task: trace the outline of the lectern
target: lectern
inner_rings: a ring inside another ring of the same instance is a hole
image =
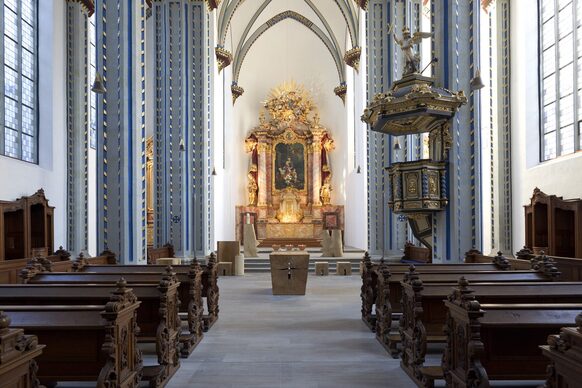
[[[270,254],[270,260],[273,295],[305,295],[309,261],[309,253],[302,251],[291,251],[289,252],[274,252]]]

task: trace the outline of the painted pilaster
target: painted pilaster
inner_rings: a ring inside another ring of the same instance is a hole
[[[66,9],[67,33],[67,189],[67,249],[74,255],[88,248],[88,149],[89,145],[88,132],[88,71],[89,42],[88,37],[88,19],[90,11],[82,2],[68,1]]]
[[[510,9],[509,0],[498,0],[496,4],[497,34],[497,52],[498,64],[496,69],[498,74],[497,81],[498,102],[497,123],[497,162],[496,176],[497,198],[495,212],[497,219],[494,227],[497,231],[495,248],[509,255],[513,247],[512,232],[512,201],[511,128],[510,87]]]
[[[170,242],[174,247],[177,255],[186,256],[205,253],[209,234],[207,221],[209,174],[208,138],[206,114],[206,50],[207,19],[203,2],[183,0],[160,0],[153,2],[152,14],[154,31],[154,69],[155,79],[154,94],[155,118],[154,122],[155,230],[156,246]]]
[[[321,138],[321,133],[316,133],[313,140],[312,147],[313,151],[312,166],[312,177],[313,186],[312,199],[312,203],[315,207],[321,205],[320,194],[321,186],[322,182],[321,169],[322,147]]]
[[[368,251],[374,255],[382,255],[390,250],[392,240],[393,217],[387,205],[388,201],[388,184],[384,169],[388,166],[391,156],[391,137],[367,129],[367,162],[368,168],[367,172],[368,190]],[[391,52],[393,45],[388,35],[388,25],[391,19],[390,13],[391,7],[391,1],[373,0],[369,2],[366,17],[367,41],[367,54],[366,58],[368,79],[367,84],[369,102],[377,93],[386,92],[392,83],[393,64]]]
[[[97,162],[97,187],[98,251],[107,248],[117,254],[121,262],[132,264],[145,263],[146,251],[145,162],[145,0],[124,1],[112,0],[96,0],[97,51],[97,70],[102,72],[106,93],[98,97]]]
[[[456,262],[462,260],[465,252],[473,247],[481,248],[480,164],[479,107],[478,92],[470,91],[470,82],[475,71],[475,63],[479,63],[479,1],[471,0],[465,1],[456,0],[442,2],[432,1],[433,33],[433,53],[440,61],[433,68],[438,85],[455,91],[462,90],[468,97],[468,104],[461,108],[453,120],[451,128],[452,147],[449,151],[448,177],[447,181],[449,205],[446,211],[438,213],[433,219],[433,242],[436,247],[434,254],[434,262],[447,261]]]

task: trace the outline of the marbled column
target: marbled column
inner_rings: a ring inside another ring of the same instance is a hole
[[[108,249],[114,252],[123,263],[144,263],[146,255],[145,153],[145,0],[122,1],[114,0],[96,0],[97,55],[97,71],[102,71],[106,92],[97,99],[98,124],[97,161],[97,205],[98,233],[97,246],[98,250]]]
[[[315,206],[320,206],[321,204],[320,196],[321,180],[322,179],[321,172],[321,160],[322,152],[321,133],[314,133],[312,148],[313,152],[312,153],[312,184],[313,188],[312,197],[312,204]]]
[[[203,2],[196,2],[185,0],[159,0],[153,2],[152,14],[154,30],[154,55],[155,91],[154,166],[155,172],[155,245],[162,245],[169,242],[173,245],[177,255],[187,256],[205,253],[209,234],[207,218],[209,182],[209,156],[207,152],[209,138],[207,131],[205,98],[207,94],[205,81],[206,61],[207,18]]]
[[[267,206],[267,188],[269,184],[266,171],[267,165],[266,161],[267,159],[268,145],[265,143],[266,139],[261,139],[258,145],[258,206]]]
[[[88,248],[88,122],[89,97],[88,90],[88,57],[89,53],[88,18],[92,11],[84,3],[76,1],[68,1],[66,14],[67,26],[67,153],[67,220],[67,249],[74,255]]]

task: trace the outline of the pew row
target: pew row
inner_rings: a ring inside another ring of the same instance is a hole
[[[54,254],[44,257],[16,259],[0,262],[0,284],[16,284],[21,282],[20,272],[27,267],[33,258],[38,265],[41,265],[49,271],[67,272],[71,271],[74,261],[71,260],[70,253],[60,247]],[[105,250],[101,255],[94,257],[86,258],[88,264],[116,264],[117,260],[114,253]]]
[[[399,323],[399,335],[402,347],[401,366],[413,379],[416,383],[422,386],[432,386],[432,380],[442,378],[442,369],[424,366],[428,342],[445,342],[446,334],[444,330],[447,314],[447,309],[443,301],[448,298],[454,284],[424,283],[424,275],[412,272],[402,284],[403,288],[403,313]],[[492,304],[508,303],[515,304],[582,303],[582,283],[566,282],[490,282],[486,283],[472,283],[472,288],[481,303]],[[464,276],[460,281],[465,282],[469,280]],[[389,338],[392,342],[396,342],[393,338]]]
[[[376,318],[373,313],[375,304],[378,297],[377,279],[383,267],[387,267],[391,273],[407,273],[411,264],[392,263],[388,263],[381,261],[373,263],[367,251],[362,258],[361,273],[362,280],[361,295],[362,305],[361,312],[364,323],[373,331],[376,329]],[[424,272],[447,272],[456,273],[475,272],[509,270],[510,266],[507,261],[503,256],[499,255],[498,257],[490,258],[487,263],[464,264],[421,264],[416,267]],[[401,293],[398,285],[394,290],[392,294],[392,301],[395,312],[400,311],[400,297]]]
[[[547,370],[546,387],[561,388],[575,387],[582,382],[582,313],[579,313],[575,320],[576,327],[566,327],[561,329],[560,334],[547,336],[547,345],[540,346],[544,354],[550,361]]]
[[[45,345],[39,345],[37,337],[33,335],[24,335],[23,329],[10,328],[11,321],[9,316],[0,310],[0,385],[4,387],[28,387],[35,388],[40,386],[40,382],[37,378],[38,365],[35,359],[40,356]]]
[[[138,387],[142,376],[142,356],[137,344],[135,335],[138,330],[136,316],[140,303],[131,290],[127,288],[125,282],[119,282],[106,305],[52,306],[0,306],[0,309],[10,316],[12,327],[22,328],[26,333],[34,334],[40,343],[47,345],[38,359],[37,377],[43,385],[54,386],[59,381],[97,381],[97,387],[124,387],[131,388]]]
[[[209,315],[204,316],[203,309],[204,311],[202,294],[203,284],[203,270],[197,261],[194,260],[189,266],[173,266],[172,269],[176,274],[177,278],[180,283],[178,290],[179,298],[181,302],[179,311],[185,315],[189,333],[180,335],[181,349],[181,357],[188,357],[192,352],[203,336],[203,333],[206,323],[210,321]],[[148,276],[152,274],[163,272],[166,266],[115,265],[91,265],[87,264],[82,261],[75,261],[74,268],[77,273],[110,274],[115,274],[119,276],[137,275],[142,274]]]
[[[484,283],[496,282],[508,284],[530,282],[544,282],[554,279],[543,274],[531,271],[503,271],[425,272],[424,267],[418,268],[410,266],[409,272],[405,274],[400,273],[392,274],[387,268],[383,268],[378,283],[378,298],[376,302],[376,325],[375,330],[377,339],[387,350],[395,358],[399,353],[398,345],[402,338],[400,334],[392,331],[392,322],[397,318],[396,313],[404,313],[411,297],[410,292],[409,278],[416,278],[421,277],[423,282],[432,286],[442,285],[442,289],[445,293],[441,301],[447,296],[449,289],[456,284],[460,276],[464,276],[468,280],[473,282]],[[443,336],[430,337],[430,341],[443,342]]]
[[[165,385],[179,367],[181,322],[178,313],[180,301],[178,295],[179,282],[169,266],[164,274],[123,274],[123,282],[132,285],[143,299],[137,317],[140,330],[139,338],[141,342],[155,342],[158,364],[153,366],[144,368],[144,379],[149,382],[150,387],[160,387]],[[80,299],[85,298],[89,301],[101,298],[105,290],[118,282],[121,276],[117,274],[109,274],[38,272],[35,276],[26,279],[26,286],[46,286],[43,290],[37,291],[31,299],[39,303],[50,303],[50,299],[63,303],[80,303]],[[28,293],[24,287],[20,289],[15,285],[6,287],[6,294],[10,293],[17,298],[13,303],[26,300],[26,296],[21,294],[33,294],[32,287]],[[41,296],[43,292],[49,295],[49,302]],[[78,296],[71,293],[74,289]],[[54,286],[50,292],[49,285]]]
[[[574,321],[582,308],[582,304],[521,304],[515,303],[493,304],[481,304],[475,296],[467,281],[462,279],[445,302],[447,313],[445,328],[447,340],[442,362],[442,370],[447,386],[462,387],[488,387],[491,380],[541,380],[546,378],[549,360],[540,351],[539,344],[544,342],[548,336]],[[432,386],[432,382],[426,381],[424,386]]]
[[[199,328],[194,315],[193,310],[196,306],[195,314],[201,313],[203,325],[202,328],[206,331],[213,325],[218,318],[219,310],[219,299],[218,276],[215,256],[212,252],[207,265],[201,265],[195,258],[190,265],[177,265],[172,267],[179,279],[184,284],[180,289],[180,294],[181,300],[189,302],[183,304],[181,311],[188,314],[188,322],[191,333],[198,332]],[[80,259],[75,262],[74,266],[74,270],[78,272],[109,273],[121,274],[132,273],[155,273],[162,272],[165,266],[161,265],[92,265],[87,263]],[[206,298],[208,314],[203,314],[203,305],[202,298]],[[201,282],[201,292],[198,283],[198,274],[200,268],[202,270],[200,282]],[[196,274],[195,278],[192,276]]]

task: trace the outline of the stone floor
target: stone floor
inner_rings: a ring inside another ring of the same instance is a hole
[[[303,296],[272,296],[271,291],[270,274],[253,274],[242,277],[220,277],[220,312],[219,319],[188,359],[183,359],[181,367],[169,383],[168,387],[251,387],[255,388],[296,387],[414,387],[412,383],[399,366],[399,360],[393,360],[377,342],[373,335],[361,321],[359,292],[361,281],[359,276],[343,277],[333,276],[308,278],[307,294]]]

